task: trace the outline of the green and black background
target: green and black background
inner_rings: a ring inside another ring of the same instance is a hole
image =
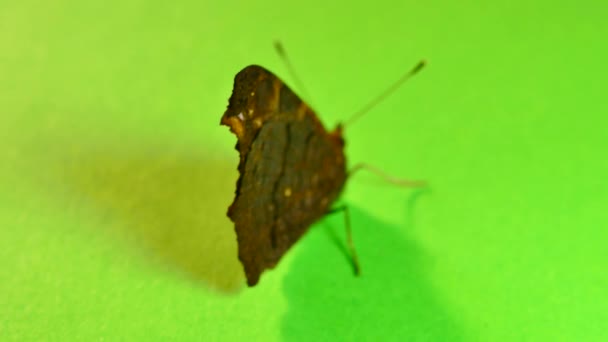
[[[607,153],[608,5],[602,1],[302,1],[24,1],[0,0],[0,341],[314,341],[608,341],[608,162]],[[272,46],[281,39],[310,95],[309,100],[328,129],[346,119],[424,57],[429,66],[345,132],[348,163],[368,162],[391,174],[430,182],[428,190],[399,189],[365,173],[350,180],[341,200],[351,208],[353,234],[362,267],[362,277],[355,278],[344,252],[344,219],[337,214],[320,221],[255,288],[247,288],[237,256],[235,234],[225,212],[233,198],[237,172],[236,138],[220,123],[236,72],[250,64],[261,64],[293,86],[293,80]]]

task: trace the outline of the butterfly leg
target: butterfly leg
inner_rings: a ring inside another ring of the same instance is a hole
[[[348,173],[349,178],[353,176],[357,172],[361,170],[366,170],[373,173],[385,181],[389,183],[397,186],[413,188],[418,188],[427,186],[426,181],[418,180],[411,180],[398,178],[387,174],[381,170],[371,165],[362,163],[354,166]]]
[[[346,230],[346,235],[348,247],[350,251],[351,256],[355,275],[360,275],[360,268],[356,251],[354,245],[352,237],[352,233],[350,223],[350,215],[348,206],[344,205],[339,207],[334,208],[327,212],[327,214],[331,214],[340,212],[344,213],[345,226]]]

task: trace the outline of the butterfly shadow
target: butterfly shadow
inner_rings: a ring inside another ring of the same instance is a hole
[[[404,234],[404,228],[391,225],[374,218],[360,209],[351,205],[350,209],[353,234],[361,265],[361,277],[355,277],[350,263],[339,255],[348,256],[345,246],[344,221],[341,215],[331,215],[310,231],[304,243],[298,246],[284,283],[284,292],[288,301],[288,311],[282,322],[282,335],[287,341],[330,340],[433,341],[458,341],[465,340],[461,326],[438,297],[426,271],[431,265],[423,250],[411,239]],[[408,231],[415,220],[411,217],[417,200],[425,194],[426,190],[413,192],[406,203]]]
[[[221,293],[236,293],[243,286],[244,276],[237,258],[237,245],[233,226],[226,216],[226,210],[232,199],[237,173],[234,160],[207,160],[199,154],[160,148],[123,148],[109,149],[105,147],[80,152],[72,155],[60,175],[70,194],[77,199],[80,206],[87,206],[91,211],[91,226],[99,226],[110,231],[117,240],[118,245],[123,245],[136,253],[130,253],[154,265],[158,269],[182,276]]]

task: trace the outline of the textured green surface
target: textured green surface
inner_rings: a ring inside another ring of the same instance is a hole
[[[608,78],[607,6],[598,1],[577,2],[519,1],[504,5],[479,1],[372,2],[243,2],[67,1],[0,1],[0,341],[130,340],[324,340],[330,337],[359,340],[458,341],[608,341],[608,247],[608,158],[606,82]],[[343,200],[353,206],[353,227],[364,276],[353,278],[342,250],[343,220],[336,215],[317,225],[255,289],[247,289],[236,256],[235,236],[224,212],[232,199],[238,159],[234,136],[218,124],[230,94],[233,75],[247,64],[258,63],[291,81],[271,46],[274,39],[283,40],[324,122],[331,126],[346,118],[423,56],[431,62],[426,70],[346,132],[349,160],[374,164],[392,174],[430,180],[432,189],[421,193],[386,186],[369,174],[352,179]]]

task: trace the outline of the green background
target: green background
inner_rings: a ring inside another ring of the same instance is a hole
[[[0,1],[0,341],[131,340],[287,340],[518,341],[608,341],[608,239],[607,78],[608,5],[601,1],[512,1],[508,3],[480,1],[316,1],[181,1]],[[234,74],[248,64],[261,64],[293,83],[271,44],[276,38],[282,40],[309,92],[321,119],[330,127],[347,118],[423,57],[430,62],[426,69],[345,132],[349,162],[368,162],[394,175],[429,180],[431,187],[424,191],[395,188],[366,173],[351,179],[342,200],[351,206],[354,236],[364,275],[355,279],[343,251],[343,220],[339,215],[322,220],[255,288],[247,289],[236,255],[235,233],[224,213],[233,197],[238,159],[234,136],[218,124],[230,94]]]

